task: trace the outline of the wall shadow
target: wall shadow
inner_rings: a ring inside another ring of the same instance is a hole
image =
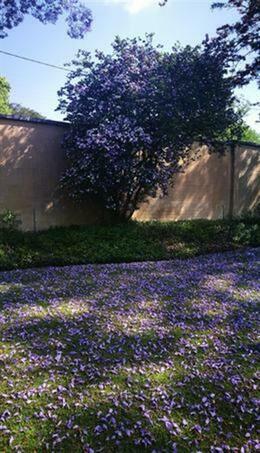
[[[190,161],[182,173],[178,174],[173,177],[173,186],[169,188],[169,194],[165,197],[147,200],[134,215],[139,220],[177,220],[207,218],[210,219],[217,219],[225,217],[228,213],[229,195],[229,153],[210,153],[205,145],[200,148],[194,148]]]
[[[65,168],[65,160],[64,151],[61,146],[61,141],[66,129],[62,126],[8,120],[0,120],[0,210],[9,209],[14,211],[20,216],[22,223],[22,228],[26,230],[44,229],[56,225],[89,224],[98,223],[103,214],[96,201],[90,199],[83,203],[76,206],[70,199],[57,191],[60,178]]]
[[[235,182],[234,205],[234,215],[240,215],[249,211],[255,211],[260,202],[260,150],[244,146],[245,147],[240,146],[236,149],[235,172]]]

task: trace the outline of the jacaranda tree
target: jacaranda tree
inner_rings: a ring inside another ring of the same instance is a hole
[[[37,19],[44,24],[49,23],[56,23],[60,15],[64,13],[67,13],[66,21],[68,25],[68,35],[72,38],[82,38],[89,29],[92,22],[92,16],[91,12],[81,0],[0,0],[0,38],[4,38],[7,36],[7,32],[21,23],[26,15],[30,15]]]
[[[195,140],[209,141],[217,137],[238,119],[233,109],[234,97],[220,56],[211,55],[199,48],[177,47],[170,52],[163,52],[161,47],[154,47],[151,35],[143,39],[116,39],[113,45],[113,52],[108,55],[97,51],[94,60],[88,52],[80,51],[77,58],[72,62],[72,71],[65,86],[60,90],[60,100],[59,109],[66,114],[66,119],[72,124],[64,139],[68,168],[62,178],[61,185],[75,200],[81,200],[90,194],[95,195],[108,209],[113,210],[120,220],[128,219],[141,202],[148,196],[155,196],[159,189],[165,195],[173,175],[182,169],[189,156],[189,148]]]

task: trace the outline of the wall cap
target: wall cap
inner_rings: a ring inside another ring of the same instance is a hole
[[[4,115],[0,114],[0,120],[6,120],[13,121],[30,123],[39,124],[50,125],[65,126],[69,126],[70,123],[62,121],[50,120],[51,119],[34,118],[22,117],[14,115]]]
[[[260,144],[252,142],[244,141],[239,141],[238,144],[239,145],[252,147],[256,148],[255,147],[260,149]]]
[[[32,123],[50,125],[54,125],[66,127],[70,125],[70,122],[52,120],[48,119],[34,118],[30,118],[22,117],[14,115],[6,115],[0,114],[0,120],[5,120]],[[229,144],[233,143],[236,145],[248,146],[250,147],[259,148],[260,150],[260,144],[258,144],[253,142],[243,141],[231,141],[223,142],[218,141],[214,142],[217,143],[225,145],[231,145]]]
[[[233,140],[225,141],[217,141],[217,140],[210,143],[212,144],[213,146],[215,142],[216,146],[217,144],[227,146],[234,145],[236,148],[237,144],[239,146],[247,146],[256,148],[260,150],[260,144],[252,142],[240,140],[232,141]]]

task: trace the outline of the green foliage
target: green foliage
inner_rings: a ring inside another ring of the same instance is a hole
[[[260,245],[260,221],[253,217],[248,217],[241,219],[235,220],[230,223],[226,220],[209,221],[205,220],[197,220],[173,222],[130,222],[126,224],[111,226],[93,226],[71,227],[67,228],[61,227],[35,233],[28,232],[0,230],[0,270],[7,269],[51,265],[66,265],[70,264],[124,262],[169,259],[177,257],[185,258],[205,253],[232,249],[244,244],[253,245]]]
[[[230,141],[241,141],[250,142],[258,144],[260,144],[260,134],[255,131],[255,130],[251,128],[243,121],[241,121],[240,124],[238,123],[231,127],[226,130],[223,134],[219,136],[219,140],[227,142]]]
[[[234,242],[237,243],[241,244],[248,245],[253,242],[254,243],[259,243],[260,241],[259,232],[259,228],[257,224],[249,225],[248,225],[243,222],[241,222],[234,226],[233,231],[232,237]]]
[[[0,76],[0,114],[6,115],[11,113],[11,109],[9,103],[9,101],[10,85],[5,77]]]
[[[16,214],[12,211],[8,209],[6,209],[1,213],[0,214],[0,228],[5,230],[12,231],[18,229],[19,226],[21,222],[20,221],[18,218],[17,214]]]
[[[260,134],[255,131],[255,130],[248,126],[245,120],[247,115],[250,111],[252,105],[245,98],[241,97],[234,102],[234,109],[238,114],[238,121],[231,126],[226,129],[223,134],[220,135],[219,138],[222,141],[245,141],[254,143],[259,144],[260,142]]]
[[[250,127],[247,127],[244,131],[242,136],[242,140],[245,141],[251,142],[253,143],[260,144],[260,133],[259,133]]]
[[[45,117],[39,113],[34,110],[30,108],[25,107],[20,104],[16,103],[9,103],[9,96],[11,88],[9,83],[5,77],[0,76],[0,114],[5,115],[14,115],[21,118],[29,118],[27,119],[33,118],[44,119]]]
[[[260,144],[260,134],[255,131],[255,130],[251,128],[244,122],[242,122],[240,126],[235,126],[231,128],[228,129],[222,137],[221,135],[221,140],[226,141],[234,140],[235,141],[241,141],[250,142],[258,144]]]

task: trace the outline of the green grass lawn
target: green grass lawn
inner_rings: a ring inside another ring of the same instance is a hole
[[[0,451],[8,453],[13,451],[26,452],[142,452],[251,452],[256,451],[258,445],[256,427],[257,409],[258,321],[257,316],[260,294],[258,261],[260,252],[255,248],[245,248],[236,251],[204,255],[199,257],[156,262],[143,262],[126,264],[84,265],[8,271],[0,272]],[[49,238],[51,247],[60,230],[39,235],[40,240]],[[67,230],[67,234],[84,236],[86,229]],[[164,225],[165,231],[171,226]]]
[[[106,263],[169,259],[177,257],[184,258],[190,257],[205,253],[224,250],[231,250],[242,245],[258,245],[260,241],[260,225],[259,220],[251,218],[240,220],[234,220],[231,224],[227,221],[212,221],[202,220],[171,222],[131,222],[125,225],[58,228],[36,233],[25,233],[14,231],[0,231],[0,270],[16,268],[21,268],[50,265],[62,265],[88,263]]]

